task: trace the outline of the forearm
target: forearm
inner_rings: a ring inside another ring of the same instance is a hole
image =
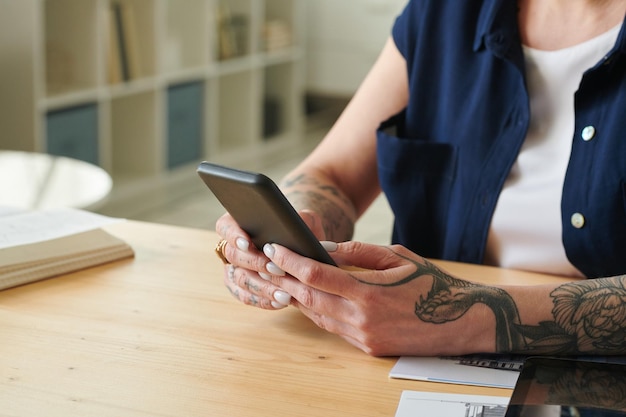
[[[339,241],[351,240],[357,216],[354,206],[347,196],[334,184],[320,175],[304,171],[295,171],[286,177],[281,183],[281,187],[287,197],[297,210],[311,210],[318,214],[321,218],[326,240]]]
[[[576,281],[551,288],[547,287],[542,290],[530,287],[512,289],[511,293],[522,315],[522,322],[519,330],[525,343],[512,350],[524,353],[591,355],[613,355],[626,353],[626,276]],[[551,307],[549,312],[544,311],[547,306]]]
[[[590,355],[617,355],[626,353],[626,276],[576,281],[559,285],[494,287],[482,285],[459,286],[456,290],[455,300],[462,297],[472,297],[475,310],[466,316],[466,321],[459,320],[458,325],[478,328],[488,322],[493,331],[488,330],[484,335],[495,352],[509,352],[525,354]],[[424,315],[423,320],[428,321],[429,317]],[[482,332],[486,332],[483,328],[475,333]],[[421,311],[416,310],[417,317]]]
[[[402,110],[408,102],[408,78],[406,72],[406,62],[390,38],[378,60],[342,114],[316,149],[281,183],[281,187],[296,209],[310,209],[322,216],[327,240],[342,241],[351,239],[356,220],[367,208],[380,192],[376,167],[376,131],[380,123]]]

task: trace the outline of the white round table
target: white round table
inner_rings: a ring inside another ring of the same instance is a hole
[[[39,153],[15,151],[0,151],[0,206],[30,209],[43,209],[65,207],[85,209],[93,209],[103,202],[110,192],[112,187],[112,180],[109,174],[101,168],[86,162],[69,158]]]

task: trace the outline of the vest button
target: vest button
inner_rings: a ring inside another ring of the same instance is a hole
[[[571,217],[571,222],[572,226],[578,229],[582,228],[585,224],[585,220],[584,216],[580,213],[574,213]]]
[[[581,131],[581,136],[584,141],[589,141],[594,138],[596,131],[594,126],[587,126]]]

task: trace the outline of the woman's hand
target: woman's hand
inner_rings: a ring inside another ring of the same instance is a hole
[[[230,292],[243,303],[265,309],[282,309],[290,304],[291,296],[271,282],[271,274],[281,275],[285,273],[273,264],[268,265],[269,259],[253,245],[250,238],[239,226],[230,214],[226,213],[217,220],[216,229],[221,237],[228,242],[222,251],[228,262],[224,269],[224,283]],[[323,240],[324,232],[321,220],[314,212],[302,210],[299,214],[318,239]]]
[[[298,255],[279,245],[265,245],[264,252],[271,261],[266,268],[275,271],[270,280],[283,291],[292,296],[291,304],[296,306],[319,327],[337,334],[355,346],[372,355],[378,356],[407,354],[416,355],[439,355],[494,351],[494,314],[488,314],[485,297],[489,291],[499,290],[478,285],[450,276],[428,261],[400,246],[379,246],[353,242],[339,243],[323,242],[338,265],[357,265],[361,268],[339,268],[323,264]]]

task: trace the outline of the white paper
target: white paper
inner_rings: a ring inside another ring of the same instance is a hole
[[[82,210],[67,208],[60,208],[40,211],[30,211],[17,214],[4,213],[0,218],[0,249],[10,247],[29,244],[58,238],[95,229],[124,220],[97,214]]]
[[[398,407],[396,411],[395,417],[416,417],[421,416],[444,417],[504,417],[510,397],[453,394],[411,391],[403,391]]]
[[[516,364],[512,370],[498,369],[487,367],[465,365],[455,358],[421,357],[411,357],[408,356],[400,358],[390,372],[390,377],[395,378],[447,383],[466,385],[473,385],[489,387],[508,388],[513,388],[519,375],[519,368]]]

